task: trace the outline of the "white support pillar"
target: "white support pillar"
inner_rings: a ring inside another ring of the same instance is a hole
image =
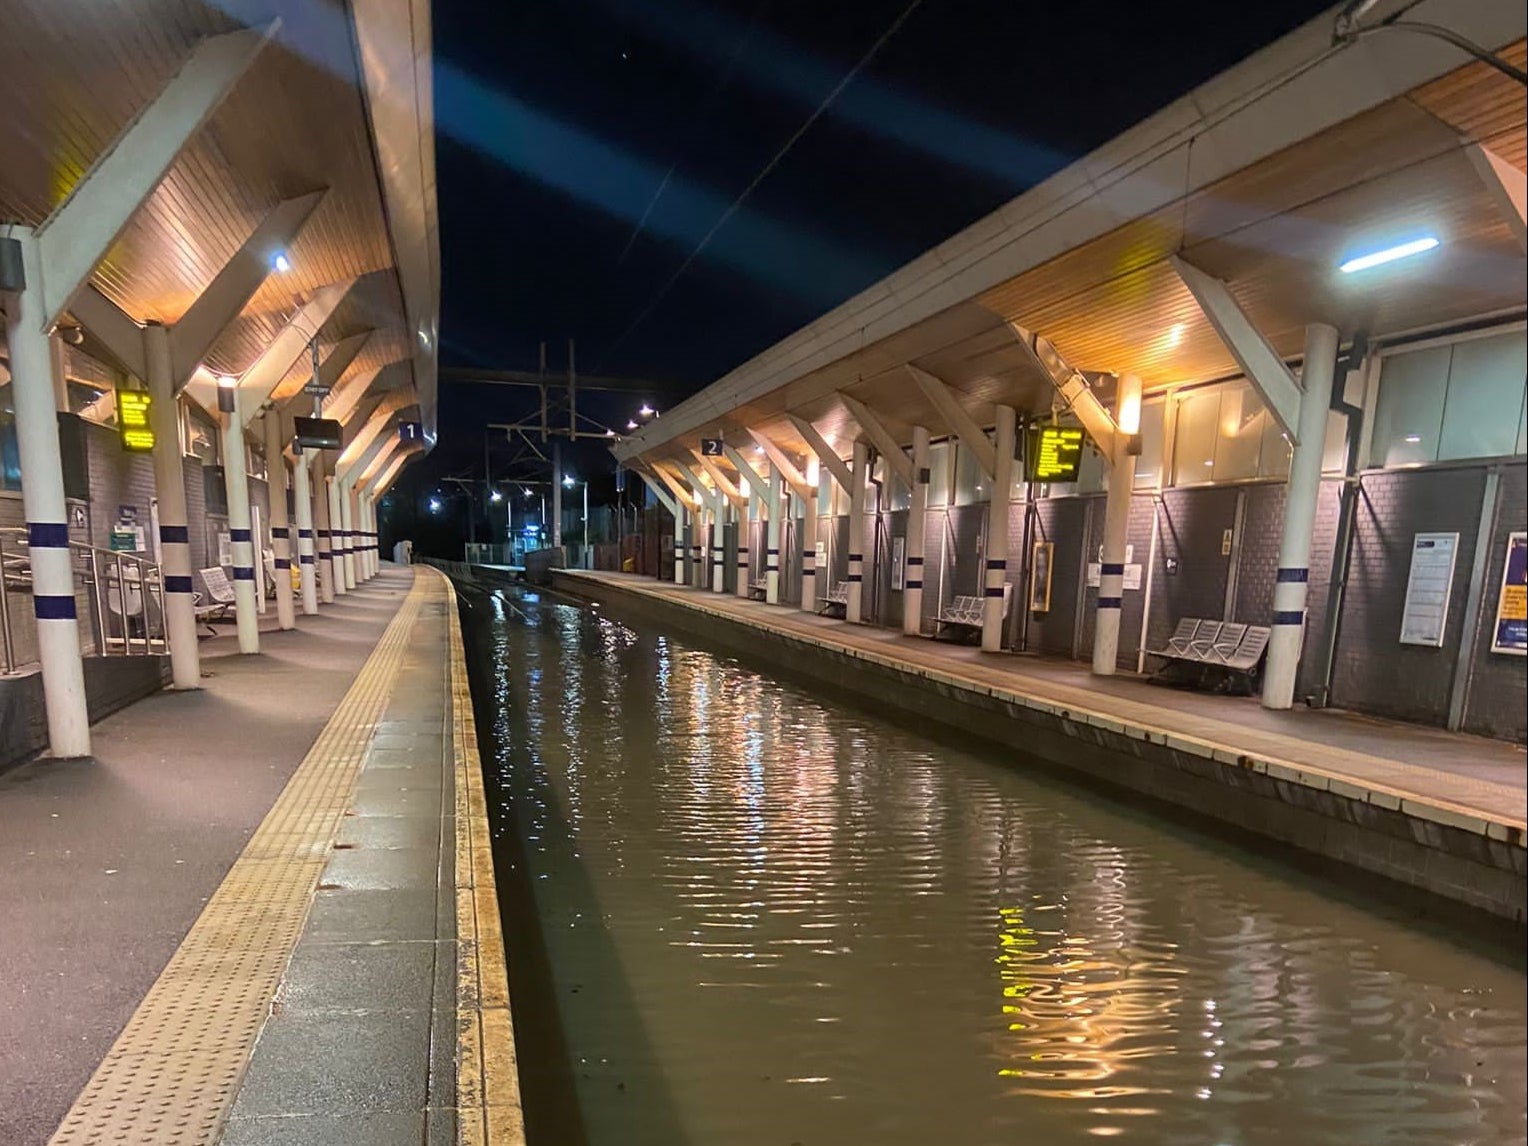
[[[290,573],[293,551],[287,501],[287,473],[281,429],[281,416],[277,410],[271,409],[264,414],[263,425],[267,467],[267,479],[270,525],[273,546],[275,573],[275,595],[278,626],[282,631],[295,628],[295,612]]]
[[[331,582],[335,597],[344,595],[347,591],[343,571],[343,558],[344,540],[341,526],[342,516],[337,480],[328,471],[320,488],[326,504],[329,532],[329,557]],[[326,464],[326,472],[330,467]]]
[[[172,684],[177,689],[200,688],[199,653],[182,452],[179,432],[177,402],[174,390],[168,330],[152,324],[141,331],[146,378],[150,396],[149,420],[155,437],[153,457],[165,602],[165,622],[170,651]]]
[[[90,756],[89,722],[78,625],[49,338],[45,329],[49,322],[44,296],[42,259],[31,228],[10,227],[5,236],[20,241],[25,284],[22,290],[5,296],[6,328],[22,486],[32,570],[32,585],[50,750],[56,758]]]
[[[342,554],[343,579],[347,591],[354,590],[357,584],[356,559],[357,537],[354,504],[354,492],[347,482],[336,479],[335,484],[338,491],[343,549]]]
[[[259,635],[246,454],[242,417],[238,409],[220,417],[223,464],[232,557],[238,642],[241,654],[259,653]],[[240,392],[235,388],[233,392],[237,406]]]
[[[1273,603],[1273,623],[1268,648],[1261,702],[1268,709],[1289,709],[1293,705],[1304,627],[1310,549],[1320,487],[1322,457],[1340,333],[1328,324],[1310,324],[1306,329],[1297,437],[1291,460]]]
[[[765,599],[767,604],[780,604],[780,553],[783,535],[782,527],[784,514],[783,507],[788,501],[788,494],[782,495],[783,480],[777,469],[770,472],[767,512],[765,562]]]
[[[847,600],[844,619],[851,623],[860,623],[862,618],[863,582],[865,569],[864,552],[864,518],[865,482],[868,465],[868,445],[862,441],[855,441],[853,448],[850,493],[850,518],[848,534]]]
[[[673,519],[674,523],[674,551],[673,580],[675,584],[684,584],[687,556],[685,544],[685,521],[690,512],[687,506],[682,503],[676,503]]]
[[[369,490],[363,488],[356,490],[357,505],[356,509],[359,532],[359,544],[357,560],[358,580],[362,583],[368,582],[374,574],[373,559],[375,548],[373,507]]]
[[[803,525],[803,561],[801,607],[802,611],[815,613],[817,609],[818,579],[816,552],[819,525],[819,511],[824,489],[831,480],[826,469],[814,460],[809,463],[807,476],[815,487],[811,495],[803,499],[804,512]]]
[[[735,591],[737,596],[745,599],[749,596],[752,571],[751,539],[753,523],[757,518],[759,510],[759,499],[755,496],[750,496],[746,504],[746,511],[738,511],[736,515],[738,523],[737,530],[736,584]]]
[[[925,518],[930,468],[929,432],[924,427],[914,426],[912,455],[913,481],[910,488],[910,501],[907,528],[903,605],[903,632],[907,635],[921,635],[921,623],[925,546]]]
[[[61,336],[56,332],[49,337],[50,349],[51,378],[54,390],[54,398],[57,411],[61,413],[70,413],[70,403],[67,386],[67,348]]]
[[[718,487],[713,494],[710,515],[710,529],[709,533],[711,590],[716,593],[725,593],[725,562],[724,525],[728,502],[722,491]]]
[[[318,590],[320,602],[324,604],[332,603],[335,598],[333,573],[331,526],[329,512],[328,483],[325,460],[322,451],[314,450],[310,465]]]
[[[1008,543],[1008,516],[1015,448],[1016,412],[1012,407],[998,405],[995,409],[996,421],[994,467],[989,503],[984,588],[984,603],[981,647],[984,652],[1000,652],[1002,647]]]
[[[318,600],[313,505],[311,486],[310,457],[299,452],[292,470],[294,505],[297,525],[299,580],[303,615],[318,614]]]
[[[1136,468],[1136,456],[1132,451],[1139,422],[1141,383],[1135,375],[1125,375],[1119,378],[1116,426],[1107,489],[1105,530],[1097,604],[1092,664],[1092,672],[1099,675],[1113,675],[1117,667],[1129,514]]]

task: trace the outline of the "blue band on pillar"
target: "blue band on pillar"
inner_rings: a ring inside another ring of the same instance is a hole
[[[230,542],[250,542],[252,539],[252,533],[250,529],[230,528]]]
[[[858,583],[862,582],[862,575],[858,573],[848,573],[846,576],[846,580],[851,583]]]
[[[1303,610],[1295,610],[1293,611],[1275,611],[1273,618],[1273,624],[1277,626],[1298,626],[1303,624],[1304,616]]]
[[[311,539],[313,536],[313,531],[308,528],[299,528],[298,533],[300,539]]]
[[[985,596],[989,598],[999,598],[1005,596],[1005,589],[1001,586],[995,587],[987,587],[984,591]]]
[[[863,555],[858,553],[851,553],[847,556],[850,562],[863,561]]]
[[[921,567],[924,563],[924,558],[920,556],[907,556],[906,561],[907,567],[911,568],[916,566]]]
[[[1006,571],[1006,559],[988,559],[986,563],[986,569],[989,571]]]
[[[1101,576],[1116,575],[1124,575],[1124,563],[1101,563],[1100,570]]]
[[[1287,567],[1277,569],[1276,580],[1279,583],[1308,583],[1308,568]]]
[[[1099,597],[1097,601],[1097,607],[1100,609],[1122,609],[1122,597]]]
[[[768,556],[778,556],[780,552],[778,548],[768,548],[766,552]]]
[[[46,548],[67,549],[70,542],[68,526],[63,523],[41,522],[29,522],[27,526],[28,543],[31,548]]]
[[[37,620],[76,620],[76,603],[73,595],[34,595],[34,607]]]
[[[331,531],[327,529],[318,529],[316,532],[318,537],[323,538],[329,538],[331,535]]]
[[[301,565],[310,565],[315,564],[315,559],[313,555],[309,554],[301,554],[299,560]]]
[[[274,559],[275,568],[279,570],[289,570],[291,566],[291,562],[289,558],[279,557]]]
[[[271,526],[270,533],[273,540],[282,539],[289,539],[289,531],[287,526]]]
[[[254,581],[254,569],[251,567],[239,567],[233,567],[233,580]]]
[[[187,525],[160,525],[159,532],[161,542],[167,544],[189,544],[189,530]]]
[[[188,575],[165,575],[164,580],[164,585],[166,592],[175,593],[190,594],[194,592],[194,585],[193,578]]]
[[[923,586],[921,579],[912,579],[910,578],[905,581],[905,589],[921,589]]]

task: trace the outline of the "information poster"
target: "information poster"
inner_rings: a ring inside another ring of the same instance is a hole
[[[1037,613],[1049,612],[1050,608],[1052,577],[1053,543],[1044,541],[1035,541],[1033,549],[1033,556],[1031,569],[1030,610]]]
[[[892,539],[892,590],[900,592],[904,590],[905,538],[898,537]]]
[[[1491,652],[1522,656],[1528,655],[1528,532],[1514,532],[1509,536],[1503,573],[1499,593]]]
[[[1419,533],[1414,536],[1400,636],[1400,643],[1435,647],[1441,647],[1443,643],[1458,543],[1458,533]]]

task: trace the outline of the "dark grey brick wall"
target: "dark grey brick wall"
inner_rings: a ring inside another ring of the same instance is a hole
[[[1222,553],[1224,531],[1234,528],[1238,489],[1227,487],[1164,491],[1160,508],[1160,533],[1157,570],[1153,581],[1152,628],[1147,645],[1157,647],[1182,617],[1223,618],[1230,558]],[[1177,560],[1177,573],[1167,574],[1168,558]]]
[[[1029,647],[1033,650],[1066,657],[1077,655],[1074,645],[1079,589],[1085,577],[1084,561],[1086,548],[1084,536],[1087,525],[1088,506],[1093,499],[1067,498],[1036,502],[1035,538],[1053,543],[1053,566],[1051,586],[1051,608],[1047,613],[1031,615],[1028,638]]]
[[[1485,476],[1483,468],[1395,471],[1364,475],[1356,508],[1354,542],[1337,649],[1332,704],[1420,723],[1445,724],[1455,660],[1464,625],[1469,574],[1475,548]],[[1460,537],[1443,647],[1434,648],[1400,644],[1399,637],[1414,533],[1436,531],[1457,532]]]
[[[1528,740],[1528,658],[1490,651],[1509,533],[1528,529],[1528,465],[1516,463],[1501,467],[1490,547],[1487,557],[1480,614],[1478,618],[1475,651],[1471,664],[1463,726],[1465,731],[1521,742]]]
[[[130,504],[136,511],[138,520],[147,532],[151,522],[151,507],[156,495],[151,455],[126,453],[121,449],[117,433],[113,429],[87,422],[84,431],[85,467],[90,494],[89,543],[102,548],[109,548],[111,529],[119,517],[119,507]],[[145,537],[151,553],[153,545],[152,538]]]

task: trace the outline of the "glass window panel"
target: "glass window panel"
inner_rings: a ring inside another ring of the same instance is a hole
[[[1158,399],[1143,404],[1140,423],[1141,453],[1137,459],[1135,479],[1135,489],[1158,489],[1162,481],[1162,451],[1164,435],[1166,400]]]
[[[930,445],[930,461],[931,475],[927,503],[929,507],[945,508],[949,503],[949,493],[950,487],[949,470],[951,442],[941,442]]]
[[[1528,394],[1525,394],[1525,402],[1520,407],[1515,453],[1519,455],[1528,454]]]
[[[1371,451],[1372,464],[1382,467],[1430,462],[1437,459],[1451,350],[1450,346],[1439,346],[1385,357],[1381,366]]]
[[[1341,414],[1333,411],[1328,411],[1327,415],[1322,464],[1322,472],[1327,474],[1344,473],[1346,465],[1347,443],[1347,418]]]
[[[905,510],[910,507],[911,499],[910,488],[895,471],[887,472],[884,499],[885,507],[893,511]]]
[[[1107,472],[1102,455],[1089,445],[1083,451],[1079,465],[1078,480],[1074,485],[1075,493],[1093,493],[1103,491],[1107,486]]]
[[[1189,393],[1177,402],[1173,471],[1175,485],[1181,486],[1207,483],[1213,479],[1214,457],[1219,427],[1220,394],[1217,388]]]
[[[1516,452],[1516,422],[1508,412],[1522,409],[1528,369],[1528,338],[1522,330],[1454,344],[1450,363],[1438,458],[1443,459],[1500,456]]]
[[[1264,427],[1269,418],[1268,412],[1252,385],[1244,381],[1229,383],[1220,387],[1220,401],[1217,424],[1218,430],[1211,473],[1215,481],[1229,481],[1254,478],[1257,474]]]
[[[977,488],[986,480],[971,451],[958,444],[955,451],[954,482],[954,504],[958,506],[972,504],[986,500],[986,495]]]
[[[1270,411],[1264,423],[1259,455],[1258,476],[1266,478],[1288,478],[1292,453],[1292,446],[1289,437]]]

